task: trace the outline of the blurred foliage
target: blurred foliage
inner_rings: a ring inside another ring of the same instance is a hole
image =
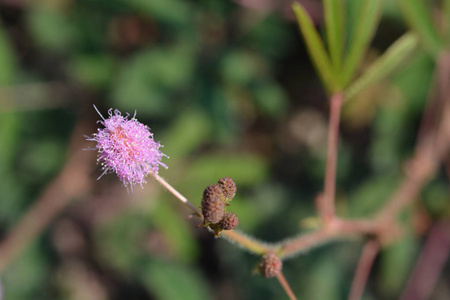
[[[295,23],[287,13],[289,6],[276,9],[241,5],[245,1],[209,0],[190,1],[176,0],[66,0],[0,1],[0,212],[0,226],[3,237],[17,223],[61,169],[71,153],[82,150],[70,148],[76,122],[88,122],[91,127],[84,135],[96,131],[94,103],[105,116],[110,107],[132,114],[150,127],[169,158],[163,160],[170,168],[159,173],[196,205],[200,205],[203,189],[225,175],[237,182],[238,192],[229,209],[240,217],[240,229],[271,242],[308,230],[305,225],[314,224],[314,197],[322,189],[325,160],[327,101]],[[144,189],[127,194],[113,174],[94,182],[100,171],[89,174],[95,188],[83,199],[77,199],[1,276],[5,299],[65,299],[69,300],[132,299],[285,299],[286,295],[277,282],[250,274],[257,262],[256,258],[211,235],[188,218],[189,212],[150,178]],[[330,53],[336,78],[342,88],[378,61],[382,68],[373,69],[369,87],[357,91],[344,107],[338,166],[338,213],[352,218],[370,216],[389,196],[401,180],[403,163],[412,153],[421,115],[432,83],[436,59],[427,47],[412,54],[415,42],[410,39],[386,58],[386,49],[409,30],[401,10],[419,13],[415,3],[404,0],[402,10],[390,0],[380,10],[380,26],[376,15],[362,27],[358,25],[367,19],[360,11],[370,9],[370,1],[345,1],[345,9],[333,7],[325,18],[336,16],[337,28],[324,25],[322,15],[312,14],[310,30],[317,30],[317,39],[326,30],[326,47],[334,45]],[[285,274],[299,299],[345,299],[360,249],[353,241],[327,245],[285,263]],[[407,235],[381,254],[364,299],[393,299],[398,297],[422,244],[421,235],[412,224],[414,210],[408,210],[402,220]],[[439,174],[422,192],[420,203],[431,220],[450,217],[448,182],[444,174]],[[434,30],[428,19],[417,28],[421,44],[425,43],[421,30]],[[320,2],[311,1],[313,10],[320,12]],[[399,51],[412,56],[397,61]],[[445,44],[444,37],[441,42],[430,45],[434,49]],[[394,66],[403,66],[387,79]],[[442,276],[442,282],[450,282],[448,272]],[[339,44],[339,36],[347,37],[347,43]],[[418,17],[415,13],[407,20],[412,23]],[[347,72],[344,80],[336,70]],[[372,29],[376,38],[370,44]]]
[[[12,84],[15,72],[17,67],[15,64],[15,59],[14,55],[13,50],[9,42],[6,31],[2,28],[0,28],[0,54],[1,52],[0,60],[0,64],[2,67],[0,70],[0,84],[5,85]]]

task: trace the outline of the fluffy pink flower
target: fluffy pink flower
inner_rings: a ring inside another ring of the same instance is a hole
[[[109,109],[108,114],[110,118],[106,119],[100,114],[94,104],[94,107],[103,120],[97,121],[106,128],[100,128],[91,137],[87,137],[87,140],[98,142],[96,146],[93,150],[98,150],[98,157],[97,162],[101,164],[104,171],[99,178],[108,173],[116,173],[125,186],[133,188],[133,185],[145,183],[145,178],[148,174],[153,173],[157,174],[160,165],[166,168],[168,167],[161,162],[162,157],[167,156],[160,151],[161,143],[155,142],[149,127],[141,123],[135,118],[136,114],[128,121],[129,114],[122,116],[120,111]]]

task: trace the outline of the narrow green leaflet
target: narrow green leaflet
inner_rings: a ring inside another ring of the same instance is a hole
[[[353,44],[354,37],[357,30],[356,26],[359,20],[360,13],[364,3],[364,1],[358,1],[348,0],[346,1],[345,2],[345,9],[346,7],[345,14],[346,28],[347,42],[347,46]]]
[[[401,37],[386,50],[383,55],[378,58],[345,92],[346,101],[351,98],[370,85],[387,76],[395,70],[409,58],[413,51],[418,47],[419,39],[417,35],[413,33],[406,33]]]
[[[355,30],[354,35],[351,39],[351,43],[349,51],[346,57],[343,69],[342,80],[344,86],[350,83],[353,78],[362,59],[376,30],[381,13],[382,1],[366,0],[358,0],[363,2],[359,16],[355,26]]]
[[[330,60],[319,35],[312,22],[312,21],[307,13],[300,4],[294,2],[292,6],[293,10],[295,14],[303,37],[307,46],[308,51],[313,62],[327,90],[331,92],[337,90],[336,82],[336,78],[334,70],[330,62]]]
[[[416,30],[423,42],[425,47],[434,55],[437,55],[442,47],[442,42],[439,37],[430,15],[431,13],[422,0],[398,0],[401,7],[403,13],[410,24]]]
[[[344,48],[345,43],[344,26],[344,4],[342,0],[324,0],[324,10],[325,18],[326,34],[329,52],[330,54],[332,63],[336,71],[339,71],[342,65],[342,56]]]

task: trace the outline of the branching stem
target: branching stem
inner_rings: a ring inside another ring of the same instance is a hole
[[[262,243],[253,238],[250,238],[236,231],[223,231],[222,234],[234,242],[245,248],[251,252],[262,255],[263,254],[270,251],[273,251],[273,247],[272,247],[267,244]],[[158,183],[159,183],[171,193],[179,200],[185,205],[193,211],[199,218],[203,220],[202,212],[185,197],[172,186],[165,180],[157,174],[153,174]]]
[[[326,171],[324,185],[324,193],[318,199],[318,212],[323,222],[324,226],[318,230],[274,244],[265,243],[236,231],[226,231],[222,233],[226,238],[259,255],[269,252],[275,252],[282,258],[287,258],[299,253],[335,239],[340,239],[356,236],[369,236],[381,241],[386,230],[395,226],[396,217],[400,211],[416,197],[422,187],[432,176],[442,160],[446,158],[450,147],[450,53],[443,53],[440,58],[438,64],[438,76],[439,94],[437,107],[435,111],[439,112],[432,126],[427,127],[421,131],[424,138],[419,138],[414,156],[411,160],[406,176],[397,190],[372,220],[352,220],[338,219],[335,214],[335,199],[337,154],[340,116],[343,99],[343,94],[339,93],[332,96],[330,100],[330,117],[328,138]],[[73,155],[59,176],[48,188],[19,223],[0,243],[0,272],[19,255],[22,250],[48,225],[51,220],[69,204],[72,198],[77,198],[81,192],[89,190],[88,172],[90,161],[83,155]],[[367,262],[373,261],[377,251],[375,244],[367,244],[363,252],[361,260],[365,259],[363,271],[357,271],[356,286],[364,286],[368,275]],[[161,177],[157,174],[153,174],[156,180],[199,217],[203,219],[201,211]],[[296,299],[282,274],[277,277],[291,300]],[[351,294],[357,295],[361,294],[361,287]],[[76,130],[74,136],[82,136]],[[73,178],[80,179],[75,182]],[[77,145],[76,149],[82,148]]]

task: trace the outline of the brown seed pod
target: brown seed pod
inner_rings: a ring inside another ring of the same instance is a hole
[[[226,201],[229,202],[233,199],[236,193],[237,189],[236,185],[233,179],[229,177],[222,177],[218,182],[222,187],[224,192],[225,198],[226,196]]]
[[[220,222],[219,225],[222,230],[233,230],[238,226],[239,222],[239,220],[236,214],[228,212],[226,212],[223,218]]]
[[[268,278],[276,276],[281,270],[282,268],[282,263],[280,259],[273,253],[272,252],[264,255],[259,265],[259,270],[262,276]]]
[[[222,185],[218,184],[208,186],[205,190],[204,189],[202,201],[205,201],[205,199],[217,198],[221,200],[221,201],[225,201],[225,194]]]
[[[204,190],[202,202],[201,204],[202,212],[205,222],[210,222],[208,223],[214,224],[219,223],[222,219],[224,215],[225,205],[224,201],[225,197],[222,188],[218,185],[211,185]]]

